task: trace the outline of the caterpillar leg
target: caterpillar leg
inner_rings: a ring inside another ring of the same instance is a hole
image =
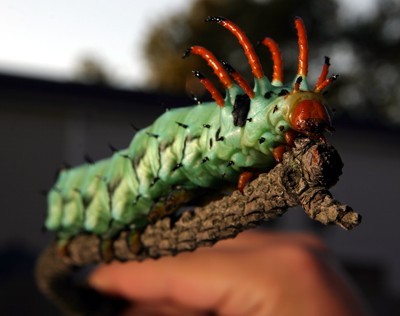
[[[254,178],[255,178],[256,174],[253,172],[249,171],[245,171],[241,173],[238,180],[238,184],[237,187],[240,192],[243,193],[243,190],[246,185]]]
[[[171,214],[190,201],[199,196],[198,190],[190,190],[179,188],[181,189],[176,189],[171,192],[168,196],[161,199],[154,204],[151,209],[149,213],[147,218],[149,223],[153,223],[159,219],[160,219]]]
[[[141,251],[142,247],[142,243],[140,239],[141,233],[142,232],[136,231],[130,231],[127,236],[126,238],[129,249],[133,254],[137,254]]]
[[[105,238],[101,240],[99,246],[99,252],[103,262],[110,263],[114,258],[113,239],[109,238]]]
[[[116,258],[113,244],[115,239],[111,238],[102,238],[99,245],[99,251],[102,261],[106,263],[109,263]],[[130,251],[134,254],[138,254],[142,248],[142,244],[140,238],[142,232],[134,230],[127,233],[126,237],[126,241]]]
[[[278,146],[273,149],[273,155],[275,159],[278,163],[282,161],[283,159],[283,155],[286,151],[288,146],[289,147],[293,147],[294,145],[294,140],[297,138],[298,134],[296,131],[292,130],[289,130],[285,132],[284,137],[286,143],[287,144]]]
[[[283,154],[285,153],[286,149],[286,145],[282,145],[275,147],[273,150],[273,155],[275,159],[278,163],[282,161],[283,159]]]
[[[292,147],[294,146],[294,140],[297,138],[298,134],[296,131],[292,130],[285,131],[284,138],[286,142],[287,146]]]
[[[60,239],[56,241],[56,249],[57,253],[60,257],[64,258],[68,257],[68,250],[69,240],[67,239]]]

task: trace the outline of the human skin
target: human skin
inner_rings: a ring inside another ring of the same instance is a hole
[[[343,315],[363,315],[367,314],[356,292],[338,267],[333,257],[322,242],[312,235],[300,233],[278,233],[246,232],[233,239],[219,242],[214,247],[199,249],[192,253],[183,253],[173,257],[168,257],[157,260],[141,262],[115,263],[99,267],[89,278],[89,284],[102,292],[123,297],[132,302],[131,307],[126,310],[124,315],[230,315],[234,316],[249,315],[277,316],[292,315]]]

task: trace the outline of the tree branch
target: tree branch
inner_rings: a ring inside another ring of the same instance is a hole
[[[343,166],[340,156],[333,147],[325,143],[304,138],[296,140],[294,148],[285,154],[282,162],[274,167],[269,173],[261,175],[245,187],[243,194],[237,191],[219,200],[183,213],[175,223],[169,218],[165,218],[147,227],[140,237],[143,249],[137,254],[130,252],[126,239],[127,232],[123,232],[113,243],[115,259],[120,261],[131,260],[140,260],[178,254],[183,251],[194,251],[197,247],[210,246],[220,240],[234,237],[243,230],[254,227],[261,222],[270,220],[282,215],[288,208],[300,205],[311,218],[324,224],[336,224],[345,229],[351,229],[360,223],[361,217],[348,206],[335,201],[328,189],[337,182]],[[51,245],[39,258],[36,271],[38,287],[52,300],[71,315],[84,315],[87,310],[92,315],[111,315],[124,306],[124,302],[104,297],[90,288],[72,282],[76,268],[101,262],[100,239],[94,235],[79,235],[70,242],[68,258],[58,257],[55,244]]]

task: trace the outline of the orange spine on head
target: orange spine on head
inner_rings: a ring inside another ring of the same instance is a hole
[[[282,58],[280,50],[278,45],[275,41],[270,38],[264,38],[261,42],[262,44],[268,48],[272,56],[273,64],[273,74],[272,81],[283,83],[283,73]]]
[[[225,102],[223,97],[222,96],[209,79],[208,79],[198,71],[193,71],[193,73],[200,81],[211,95],[214,100],[220,107],[224,107]]]
[[[259,79],[264,76],[262,68],[257,55],[255,53],[254,49],[249,40],[243,31],[236,25],[230,21],[222,17],[212,17],[210,16],[204,21],[209,22],[216,22],[221,25],[225,28],[229,30],[238,40],[244,51],[255,78]]]
[[[328,74],[330,64],[330,60],[329,57],[325,56],[325,59],[323,67],[321,71],[321,73],[316,84],[316,88],[317,87],[323,83],[325,81]]]
[[[298,65],[298,73],[297,71],[298,76],[302,76],[306,77],[308,72],[308,47],[307,36],[305,27],[304,23],[300,17],[296,17],[295,22],[295,26],[297,31],[298,39],[299,50]]]
[[[337,79],[339,75],[334,75],[326,79],[322,82],[316,85],[316,89],[315,87],[314,92],[319,92],[326,88],[327,86]]]
[[[223,61],[222,63],[225,68],[229,74],[234,80],[243,90],[250,98],[253,98],[254,96],[254,92],[251,88],[247,82],[240,73],[233,68],[229,63]]]
[[[223,66],[212,53],[203,47],[199,46],[192,46],[191,48],[187,49],[183,56],[183,58],[187,57],[190,53],[195,54],[200,56],[207,61],[208,65],[212,68],[213,68],[214,72],[218,77],[220,81],[226,89],[228,89],[232,86],[232,82],[230,78],[228,73],[226,71]]]

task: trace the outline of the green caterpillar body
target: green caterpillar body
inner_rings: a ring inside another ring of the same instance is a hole
[[[272,83],[264,76],[256,76],[254,89],[250,94],[243,85],[233,83],[226,86],[226,94],[221,107],[221,100],[214,97],[216,101],[167,111],[151,125],[137,132],[128,148],[114,153],[110,158],[61,171],[55,184],[48,195],[48,213],[45,223],[46,228],[57,232],[58,239],[65,241],[83,232],[93,233],[104,238],[111,238],[124,230],[136,231],[144,228],[148,222],[149,214],[155,203],[177,188],[193,191],[202,188],[218,188],[225,183],[237,183],[240,176],[245,170],[256,170],[267,171],[275,165],[274,150],[288,144],[287,134],[291,131],[308,136],[319,137],[322,132],[321,125],[325,129],[330,126],[329,111],[323,98],[319,91],[308,91],[305,74],[299,74],[293,84],[283,85],[275,74]]]

